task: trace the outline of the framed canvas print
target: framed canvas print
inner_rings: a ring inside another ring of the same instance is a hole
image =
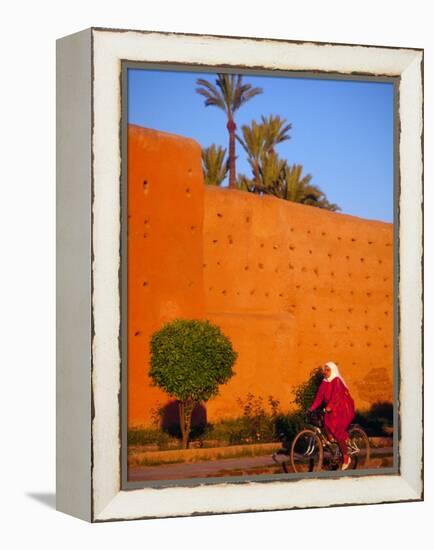
[[[423,496],[422,231],[423,177],[423,50],[413,49],[117,30],[94,28],[58,40],[57,52],[57,509],[92,522],[421,500]]]

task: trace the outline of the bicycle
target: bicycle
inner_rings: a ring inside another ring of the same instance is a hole
[[[332,471],[338,469],[342,461],[341,452],[336,442],[329,440],[323,429],[324,424],[323,420],[324,412],[319,411],[310,414],[308,422],[311,426],[299,431],[291,442],[281,433],[282,449],[272,455],[273,460],[282,466],[284,472],[289,474],[288,463],[289,461],[294,473],[303,473],[319,471],[323,469]],[[354,470],[358,468],[365,469],[369,467],[370,455],[370,447],[369,440],[364,430],[356,424],[351,424],[348,431],[349,437],[347,445],[348,453],[351,458],[350,469]],[[280,462],[278,456],[285,454],[288,458]]]

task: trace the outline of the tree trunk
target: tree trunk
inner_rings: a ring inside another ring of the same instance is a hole
[[[179,417],[182,439],[182,448],[187,449],[189,445],[189,439],[191,427],[191,419],[192,413],[195,403],[191,401],[187,400],[185,401],[179,401]]]
[[[229,134],[229,188],[233,189],[236,188],[236,168],[235,145],[235,135],[236,125],[233,119],[231,118],[227,122],[227,127]]]
[[[184,403],[181,401],[178,402],[179,410],[179,420],[181,432],[182,440],[182,448],[187,448],[188,440],[187,442],[185,427],[185,410]]]

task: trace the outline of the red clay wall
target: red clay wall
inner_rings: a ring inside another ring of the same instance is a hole
[[[149,424],[153,407],[169,400],[161,391],[150,387],[146,373],[149,366],[149,337],[162,323],[175,317],[206,317],[218,324],[231,339],[239,355],[235,368],[236,375],[207,406],[208,419],[240,415],[237,399],[249,393],[279,399],[284,410],[291,406],[293,387],[305,379],[312,368],[330,360],[338,362],[359,408],[366,408],[376,400],[392,400],[393,330],[393,229],[391,224],[370,221],[300,205],[271,197],[262,197],[244,192],[203,186],[199,145],[188,139],[130,126],[128,164],[129,220],[128,261],[129,306],[128,323],[129,425]]]
[[[168,397],[157,388],[151,386],[147,373],[149,369],[149,342],[151,334],[164,323],[178,317],[199,318],[204,316],[203,270],[203,247],[202,243],[204,188],[200,158],[201,150],[199,145],[192,140],[130,125],[128,132],[128,372],[128,425],[148,423],[151,418],[151,410],[159,402],[164,404]]]
[[[219,398],[209,402],[207,410],[211,418],[237,412],[236,398],[250,392],[279,399],[284,409],[291,407],[293,386],[305,380],[312,368],[330,360],[338,363],[359,407],[366,408],[378,399],[392,400],[393,278],[393,229],[391,224],[366,220],[309,207],[267,196],[263,197],[241,191],[207,187],[205,191],[204,256],[205,309],[207,317],[216,322],[230,336],[239,355],[236,367],[237,374],[227,386],[223,387]]]

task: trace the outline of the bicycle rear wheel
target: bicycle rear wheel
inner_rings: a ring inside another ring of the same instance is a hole
[[[348,452],[351,459],[351,469],[365,469],[369,468],[370,456],[370,446],[369,439],[363,429],[359,427],[354,427],[349,430]]]
[[[305,429],[298,433],[294,439],[291,446],[290,456],[292,468],[295,473],[306,473],[321,470],[323,461],[323,447],[320,438],[313,430]]]

